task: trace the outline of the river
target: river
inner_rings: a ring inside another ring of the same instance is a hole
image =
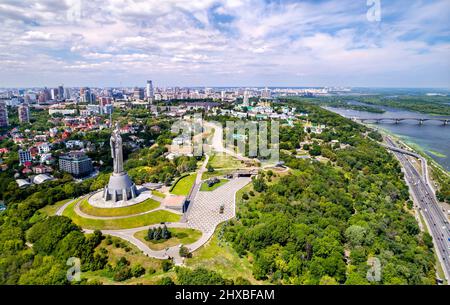
[[[371,125],[378,128],[383,129],[397,136],[409,144],[416,145],[423,151],[448,171],[450,171],[450,125],[444,126],[442,122],[436,121],[426,121],[422,126],[416,121],[411,120],[401,121],[398,125],[394,122],[386,121]],[[386,111],[382,114],[363,111],[358,111],[349,109],[330,107],[323,107],[329,110],[348,118],[437,118],[435,116],[389,107],[377,107]],[[450,117],[442,116],[438,118],[446,118],[450,119]]]

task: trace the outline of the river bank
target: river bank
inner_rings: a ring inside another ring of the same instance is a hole
[[[374,129],[381,130],[397,137],[419,152],[425,157],[447,173],[450,173],[450,126],[445,126],[439,122],[435,121],[427,121],[424,125],[419,125],[415,119],[420,118],[428,119],[432,116],[391,108],[382,108],[387,111],[383,114],[378,114],[348,109],[329,107],[322,107],[328,110],[350,119],[358,118],[367,120],[374,119],[387,119],[376,124],[374,123],[364,123],[364,125],[369,126]],[[397,124],[391,122],[390,118],[402,118],[404,120]]]
[[[427,154],[425,150],[418,144],[409,139],[411,138],[398,135],[384,128],[377,126],[373,126],[373,124],[362,124],[368,127],[374,129],[381,133],[389,136],[399,142],[403,145],[410,148],[412,150],[426,159],[429,165],[431,165],[442,172],[442,173],[450,177],[450,172],[447,170],[440,164]]]

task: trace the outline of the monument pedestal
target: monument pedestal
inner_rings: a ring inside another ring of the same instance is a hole
[[[108,185],[104,187],[103,195],[103,199],[107,201],[111,200],[111,201],[115,202],[122,201],[126,202],[126,201],[138,197],[138,191],[135,184],[131,180],[126,172],[120,173],[113,173],[110,178]]]

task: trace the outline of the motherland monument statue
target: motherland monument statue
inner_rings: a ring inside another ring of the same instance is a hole
[[[112,135],[110,139],[111,153],[113,161],[113,174],[119,174],[123,172],[123,149],[122,138],[120,134],[119,124],[117,121],[115,129],[113,130]]]
[[[124,204],[127,200],[138,197],[138,191],[135,185],[129,177],[126,171],[124,171],[123,164],[123,145],[122,138],[120,134],[120,130],[119,123],[117,122],[111,136],[110,141],[111,151],[111,155],[113,159],[113,172],[110,178],[108,185],[104,188],[102,197],[106,201],[110,201],[117,202],[122,201]]]

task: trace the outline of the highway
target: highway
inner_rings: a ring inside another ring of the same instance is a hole
[[[443,210],[441,209],[427,178],[422,177],[413,165],[406,155],[412,155],[411,152],[403,151],[388,137],[384,137],[387,144],[386,147],[390,149],[400,162],[403,167],[405,173],[405,177],[409,186],[415,202],[424,218],[434,243],[436,252],[444,270],[447,282],[449,281],[450,267],[450,229],[448,219]]]

